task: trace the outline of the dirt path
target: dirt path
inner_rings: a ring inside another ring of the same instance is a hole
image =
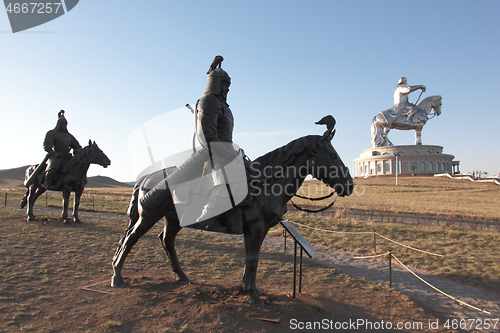
[[[427,307],[441,313],[451,319],[500,319],[500,297],[490,292],[480,288],[458,283],[441,277],[436,276],[411,268],[419,276],[433,286],[463,302],[491,313],[489,314],[472,309],[457,302],[441,294],[428,286],[393,260],[392,269],[392,287]],[[389,284],[389,273],[388,262],[380,259],[354,259],[358,255],[348,252],[332,250],[318,245],[313,245],[318,254],[314,258],[310,259],[304,254],[304,260],[312,260],[336,269],[346,274],[364,278],[371,281],[385,285]],[[284,251],[284,240],[280,237],[266,237],[263,247],[274,251]],[[80,211],[81,216],[88,216],[112,218],[123,220],[129,220],[124,214]],[[242,242],[242,236],[211,233],[235,241]],[[36,210],[49,211],[61,211],[59,209],[37,205]],[[289,238],[286,251],[293,254],[293,243]],[[307,272],[303,273],[303,288],[307,291]],[[193,232],[202,232],[195,230],[189,230]]]

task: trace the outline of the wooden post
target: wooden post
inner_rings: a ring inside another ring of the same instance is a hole
[[[376,247],[376,233],[374,229],[373,231],[373,242],[374,254],[378,253],[377,252]]]
[[[7,191],[5,194],[5,207],[7,207],[8,195]]]
[[[48,192],[46,192],[46,206],[48,206]]]

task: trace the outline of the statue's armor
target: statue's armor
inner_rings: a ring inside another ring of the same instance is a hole
[[[70,148],[71,150],[72,143],[74,139],[71,134],[62,132],[58,132],[52,130],[47,133],[46,138],[44,142],[44,150],[49,152],[53,151],[59,153],[69,153]]]
[[[52,169],[57,170],[61,169],[65,161],[71,158],[70,149],[77,150],[83,149],[76,139],[76,138],[67,131],[67,121],[64,115],[60,115],[57,121],[55,128],[47,132],[43,144],[43,148],[47,153],[52,154],[48,161],[47,170],[48,171]]]
[[[82,148],[76,139],[70,133],[52,130],[47,132],[43,145],[45,151],[49,153],[53,153],[48,162],[47,170],[52,169],[60,169],[66,159],[67,161],[71,156],[70,152],[69,154],[70,149],[78,150]]]
[[[233,115],[226,101],[230,78],[226,72],[220,68],[216,68],[216,62],[209,70],[206,89],[204,95],[196,104],[196,109],[194,113],[194,125],[196,135],[203,149],[197,151],[193,155],[166,178],[169,190],[179,216],[181,226],[192,225],[196,224],[198,228],[213,230],[221,229],[231,233],[242,234],[242,224],[241,217],[233,217],[218,226],[214,226],[214,217],[228,211],[244,199],[248,192],[245,171],[242,158],[240,156],[242,168],[238,170],[237,151],[233,148],[232,138],[234,123]],[[148,192],[141,200],[142,210],[151,211],[165,196],[165,186],[160,183]],[[194,222],[204,222],[201,225]]]
[[[196,127],[197,137],[203,147],[207,147],[207,142],[228,142],[232,143],[232,136],[234,124],[234,119],[231,111],[226,103],[219,100],[218,96],[212,95],[206,95],[198,101],[197,106],[198,117]]]

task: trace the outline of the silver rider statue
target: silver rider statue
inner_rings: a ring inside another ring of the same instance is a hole
[[[407,77],[401,77],[395,90],[394,95],[394,105],[385,116],[392,116],[394,119],[387,119],[389,123],[397,119],[402,115],[408,115],[408,121],[411,122],[413,117],[417,111],[417,107],[413,104],[408,101],[409,94],[419,89],[425,92],[426,90],[425,86],[421,85],[411,86],[407,84]]]
[[[412,86],[408,85],[406,77],[401,77],[395,90],[394,95],[394,105],[390,108],[379,113],[373,118],[371,126],[371,136],[372,148],[387,146],[393,146],[392,142],[388,139],[388,134],[391,129],[406,130],[415,130],[415,145],[422,145],[421,136],[421,132],[423,127],[427,121],[436,115],[440,115],[441,111],[441,96],[437,95],[428,97],[423,100],[417,105],[413,104],[408,101],[409,94],[419,89],[422,91],[417,101],[418,102],[422,93],[426,91],[425,86],[421,85]],[[435,114],[430,114],[433,110]]]

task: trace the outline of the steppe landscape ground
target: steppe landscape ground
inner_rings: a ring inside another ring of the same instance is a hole
[[[244,257],[244,245],[205,233],[183,229],[177,241],[181,262],[192,283],[187,285],[178,283],[170,269],[166,256],[156,236],[161,231],[161,225],[157,225],[139,241],[126,262],[124,273],[128,286],[122,290],[109,287],[112,270],[110,264],[117,242],[127,223],[124,216],[131,188],[88,189],[84,210],[106,211],[105,215],[86,215],[82,225],[65,226],[60,223],[58,210],[38,211],[38,221],[26,223],[24,212],[12,207],[0,207],[2,281],[0,288],[1,330],[7,332],[243,332],[287,332],[292,330],[291,323],[322,321],[344,322],[361,319],[375,323],[385,322],[424,323],[424,328],[432,321],[445,319],[442,315],[387,286],[344,274],[339,271],[311,261],[305,261],[303,292],[295,299],[291,298],[293,266],[293,256],[279,251],[262,250],[258,274],[258,285],[267,304],[262,307],[251,306],[241,287]],[[356,221],[340,216],[349,209],[346,197],[338,202],[336,209],[339,217],[317,218],[294,214],[287,218],[331,230],[359,230],[365,224],[369,229],[386,227],[394,238],[405,234],[410,241],[416,229],[407,229],[400,223],[377,223],[373,221]],[[377,206],[376,193],[386,188],[386,199],[381,198],[378,203],[382,210],[390,210],[380,202],[390,203],[390,193],[404,192],[425,197],[425,183],[434,182],[432,178],[409,178],[407,183],[396,189],[388,185],[391,180],[363,180],[367,197],[353,197],[353,207],[365,201]],[[498,231],[475,232],[435,226],[428,234],[440,238],[456,238],[479,250],[471,255],[483,255],[483,250],[489,248],[488,256],[498,252]],[[465,275],[458,274],[459,268],[451,272],[436,271],[437,274],[460,280],[476,285],[487,284],[490,289],[498,292],[498,265],[482,265],[478,272],[468,268]],[[469,190],[469,199],[483,195],[494,204],[499,197],[496,187],[467,188],[468,184],[449,181],[434,187],[426,186],[430,192],[451,192],[450,187],[457,186],[456,193]],[[311,242],[363,254],[369,254],[369,242],[350,244],[344,239],[328,239],[317,234],[303,232]],[[467,215],[467,208],[460,205],[460,211],[452,212],[459,204],[451,203],[441,214]],[[435,249],[456,252],[461,246],[448,244],[447,240],[435,245]],[[9,188],[9,202],[19,202],[22,190]],[[61,199],[56,193],[51,193],[46,201],[49,206],[58,207]],[[420,262],[408,254],[405,262],[425,268],[432,260]],[[419,205],[408,201],[406,213],[419,213]],[[402,213],[404,204],[395,202],[393,210]],[[488,220],[499,219],[489,212],[479,217]],[[482,211],[472,201],[469,211]],[[424,227],[419,225],[420,235],[426,237]],[[276,236],[282,231],[276,227],[271,234]],[[432,214],[432,209],[426,208],[421,214]],[[476,247],[484,239],[489,243]],[[39,205],[45,205],[44,198],[40,198]],[[386,249],[381,243],[379,253]],[[431,200],[435,204],[438,195]],[[374,331],[360,329],[351,331]]]

